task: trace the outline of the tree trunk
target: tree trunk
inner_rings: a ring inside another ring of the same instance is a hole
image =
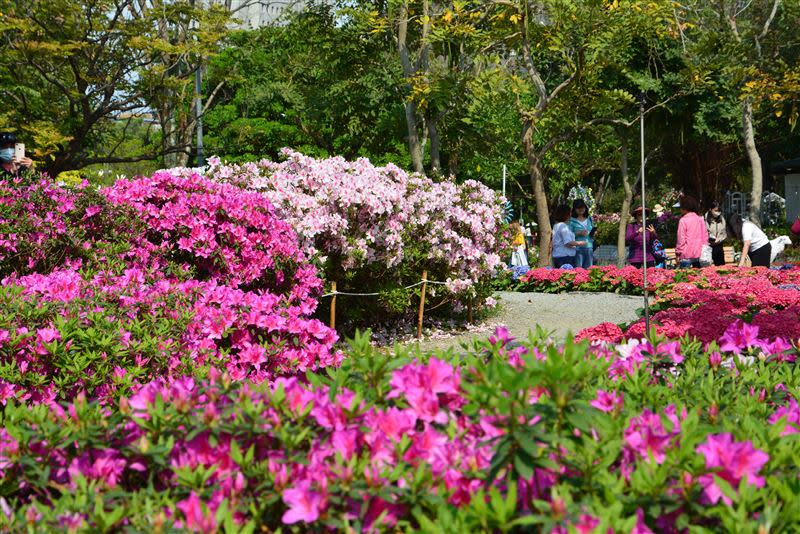
[[[440,154],[441,140],[438,132],[437,121],[430,119],[428,122],[428,131],[430,142],[430,147],[431,169],[432,173],[439,173],[441,170],[441,163]]]
[[[533,126],[530,120],[526,119],[523,126],[522,141],[527,158],[529,174],[532,182],[536,211],[539,236],[539,267],[545,267],[551,265],[551,256],[550,252],[552,228],[550,222],[544,179],[544,175],[541,168],[541,158],[534,148],[533,141]]]
[[[750,211],[749,217],[755,223],[760,225],[761,200],[763,192],[763,177],[761,159],[756,146],[754,138],[752,104],[749,98],[746,98],[743,104],[743,136],[746,154],[751,164],[752,180]]]
[[[405,113],[407,125],[409,153],[411,158],[412,167],[415,172],[424,173],[422,144],[418,132],[416,116],[416,103],[406,101],[405,106]]]
[[[409,152],[412,162],[412,167],[415,172],[424,173],[422,144],[419,137],[416,114],[417,110],[417,105],[407,99],[404,103],[408,134],[408,140]],[[400,12],[398,32],[398,51],[404,74],[407,80],[410,80],[414,73],[409,54],[407,43],[408,21],[408,1],[406,0],[402,3]]]
[[[448,158],[448,171],[449,175],[454,176],[458,175],[459,160],[458,155],[460,150],[456,149],[450,152]]]
[[[595,197],[595,209],[598,211],[604,199],[608,186],[610,182],[611,176],[604,173],[600,179],[596,190]]]
[[[625,264],[626,260],[625,249],[625,239],[626,229],[630,215],[630,208],[633,194],[633,190],[629,182],[628,159],[628,140],[623,135],[621,147],[621,156],[620,169],[624,191],[624,199],[621,208],[617,244],[617,267],[622,268]]]

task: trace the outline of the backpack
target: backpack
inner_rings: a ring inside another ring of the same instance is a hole
[[[656,238],[652,242],[652,253],[656,264],[663,263],[666,261],[666,256],[664,247],[660,240]]]

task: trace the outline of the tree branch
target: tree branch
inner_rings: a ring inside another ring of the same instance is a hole
[[[518,24],[520,33],[522,38],[523,57],[528,70],[528,74],[539,95],[539,100],[536,107],[537,112],[544,110],[549,102],[548,99],[548,93],[542,77],[535,65],[533,61],[532,54],[528,37],[527,32],[526,16],[521,14]]]
[[[183,145],[179,147],[174,147],[154,153],[142,154],[136,156],[122,157],[102,157],[86,158],[81,162],[83,167],[100,163],[132,163],[142,161],[149,161],[168,154],[180,153],[191,154],[191,145]]]
[[[773,21],[775,17],[780,4],[782,0],[774,0],[771,12],[769,16],[765,22],[762,30],[757,39],[763,39],[767,34],[769,30],[770,26]]]
[[[206,102],[201,111],[201,116],[204,116],[213,102],[217,94],[221,89],[224,86],[225,80],[221,80],[217,85],[211,93],[207,99]]]

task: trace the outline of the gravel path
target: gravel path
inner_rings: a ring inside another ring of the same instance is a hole
[[[538,325],[560,337],[603,322],[621,323],[634,321],[638,318],[637,310],[643,307],[643,298],[612,293],[583,293],[579,292],[555,294],[536,293],[500,292],[496,295],[502,307],[500,314],[490,319],[475,332],[468,332],[455,336],[437,339],[424,339],[420,342],[413,341],[406,345],[412,347],[418,344],[421,350],[444,349],[452,347],[459,347],[461,343],[469,343],[473,338],[484,339],[490,335],[496,325],[505,325],[513,336],[525,338],[530,330]]]

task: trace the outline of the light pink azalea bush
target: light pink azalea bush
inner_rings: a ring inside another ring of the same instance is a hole
[[[471,180],[460,184],[450,180],[437,181],[415,174],[410,175],[396,166],[374,167],[366,158],[351,162],[339,157],[318,160],[286,149],[286,160],[279,163],[266,160],[240,165],[226,165],[212,158],[209,175],[218,181],[229,182],[262,194],[272,202],[278,215],[289,222],[300,237],[304,250],[318,259],[326,279],[337,281],[340,288],[367,291],[374,289],[386,291],[418,281],[424,269],[431,279],[447,281],[447,291],[457,295],[486,291],[485,285],[493,277],[501,262],[499,254],[504,247],[501,197],[479,182]]]

